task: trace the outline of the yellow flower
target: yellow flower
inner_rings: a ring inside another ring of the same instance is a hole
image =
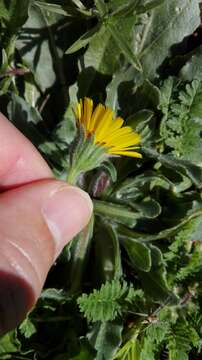
[[[134,150],[140,148],[136,145],[139,144],[141,139],[139,134],[135,133],[130,126],[123,126],[124,120],[120,117],[114,118],[114,113],[111,109],[106,107],[99,103],[93,111],[93,100],[89,98],[85,97],[84,100],[80,100],[76,107],[74,111],[77,123],[78,126],[83,125],[87,137],[94,135],[94,144],[101,145],[102,147],[106,147],[106,153],[113,155],[123,155],[131,157],[141,158],[143,156]]]

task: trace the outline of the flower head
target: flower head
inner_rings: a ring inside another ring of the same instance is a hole
[[[140,158],[143,156],[141,154],[135,151],[140,147],[136,146],[139,144],[141,139],[139,134],[133,131],[133,129],[129,126],[123,126],[124,120],[120,117],[114,118],[114,113],[111,109],[106,107],[99,103],[94,110],[93,107],[93,100],[86,97],[78,103],[74,111],[78,127],[79,126],[83,125],[87,138],[93,135],[94,137],[94,144],[99,145],[106,149],[106,153],[113,155],[122,155],[132,157]]]

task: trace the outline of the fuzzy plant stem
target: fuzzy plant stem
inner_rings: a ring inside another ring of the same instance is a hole
[[[70,293],[73,294],[80,291],[80,290],[82,286],[82,281],[89,253],[92,236],[93,232],[94,218],[92,215],[90,222],[80,234],[79,234],[75,240],[76,242],[71,258],[70,282],[71,283],[70,288]]]

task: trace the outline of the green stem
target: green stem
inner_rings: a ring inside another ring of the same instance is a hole
[[[100,200],[95,200],[93,201],[94,205],[94,208],[95,214],[102,215],[103,215],[115,221],[128,226],[132,228],[135,224],[137,219],[139,218],[139,214],[124,205],[120,205],[115,203],[111,203]]]
[[[92,216],[89,223],[88,224],[84,230],[78,235],[77,242],[72,255],[72,264],[70,272],[70,278],[71,284],[70,293],[74,294],[75,293],[80,290],[84,271],[86,264],[89,252],[90,244],[92,236],[94,223],[94,217]]]
[[[78,168],[71,167],[69,170],[67,178],[67,183],[73,185],[75,185],[78,177],[79,173],[77,169]]]

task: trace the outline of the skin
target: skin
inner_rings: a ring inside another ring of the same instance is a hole
[[[54,179],[51,170],[38,152],[34,147],[4,116],[0,113],[0,331],[1,335],[14,328],[26,317],[27,312],[31,310],[39,296],[49,270],[55,260],[67,243],[88,224],[92,211],[92,203],[88,195],[80,189]]]

